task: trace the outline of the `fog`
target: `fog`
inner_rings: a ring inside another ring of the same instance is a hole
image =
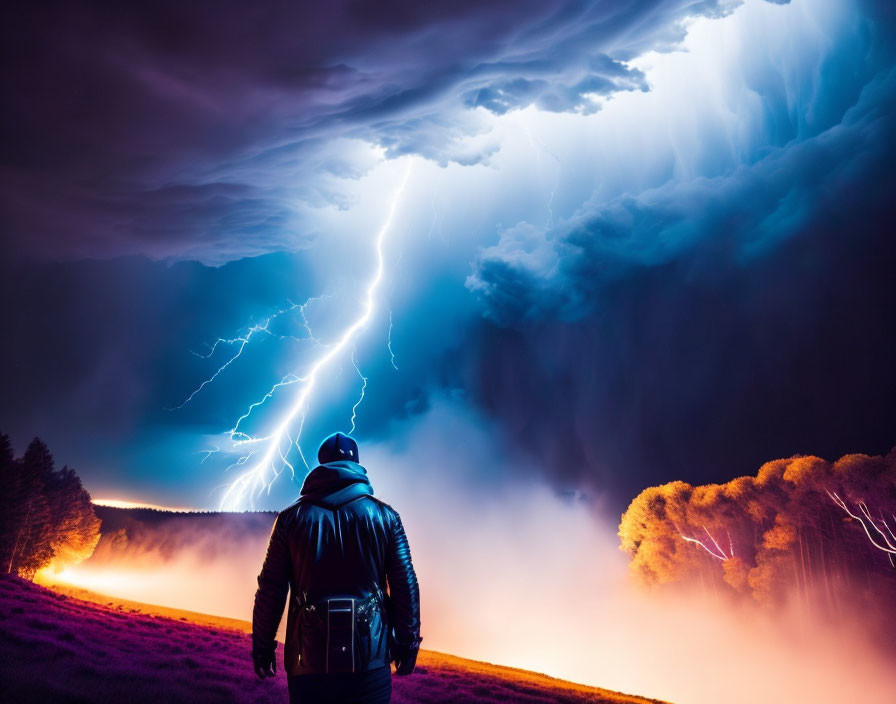
[[[479,660],[528,669],[579,682],[682,704],[785,702],[892,704],[896,683],[894,655],[874,646],[862,625],[875,614],[853,614],[848,623],[821,622],[796,608],[772,613],[755,606],[734,605],[709,591],[648,593],[629,577],[626,557],[618,548],[618,516],[578,494],[561,494],[537,480],[489,430],[487,422],[446,401],[435,404],[423,420],[397,429],[390,444],[360,446],[376,494],[399,510],[408,535],[421,589],[423,647]],[[256,576],[262,562],[271,522],[264,516],[261,521],[224,524],[221,519],[176,518],[126,546],[103,545],[90,560],[67,574],[71,582],[134,600],[250,620]]]

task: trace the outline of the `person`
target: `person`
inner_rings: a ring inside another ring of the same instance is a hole
[[[395,662],[397,676],[412,674],[421,642],[419,588],[407,539],[399,514],[389,505],[375,497],[365,469],[359,462],[357,442],[348,436],[338,432],[324,440],[318,452],[319,464],[306,476],[298,500],[277,515],[258,582],[253,611],[252,657],[256,675],[262,679],[276,675],[275,638],[289,592],[283,665],[288,677],[290,702],[328,702],[378,704],[389,702],[392,687],[390,662]]]

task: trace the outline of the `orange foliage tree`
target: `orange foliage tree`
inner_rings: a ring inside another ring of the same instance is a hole
[[[66,467],[56,471],[53,457],[46,445],[36,437],[30,444],[22,458],[14,458],[8,436],[0,434],[0,548],[0,563],[6,572],[32,579],[36,572],[52,562],[57,565],[72,564],[90,556],[100,537],[100,522],[95,513],[90,497],[74,470]]]
[[[739,477],[723,484],[695,486],[679,481],[649,488],[640,493],[623,514],[619,528],[622,549],[631,556],[631,569],[640,580],[651,585],[700,582],[771,605],[794,596],[810,606],[837,609],[845,598],[854,599],[857,593],[876,599],[896,588],[896,447],[887,456],[848,455],[832,463],[813,456],[801,456],[764,463],[755,476]]]

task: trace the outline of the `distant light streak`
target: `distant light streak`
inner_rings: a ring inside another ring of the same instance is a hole
[[[307,373],[301,377],[290,375],[274,386],[261,403],[271,395],[277,387],[301,382],[301,389],[291,407],[284,414],[271,435],[259,438],[242,435],[243,439],[236,441],[236,445],[267,442],[267,448],[260,459],[226,488],[220,501],[220,510],[240,510],[254,505],[254,499],[265,491],[269,492],[273,482],[287,466],[295,476],[294,466],[287,459],[290,450],[294,445],[307,466],[299,443],[309,403],[320,373],[326,366],[350,345],[354,344],[359,334],[368,326],[376,306],[376,296],[385,273],[384,264],[383,244],[390,229],[400,200],[410,176],[411,166],[410,161],[404,176],[390,204],[387,216],[375,239],[375,252],[376,264],[373,276],[367,287],[365,301],[359,316],[344,332],[335,344],[325,347],[321,355],[311,366]],[[298,419],[298,428],[294,439],[290,435],[290,430]],[[354,413],[357,403],[353,409],[352,428],[354,428]],[[234,428],[234,432],[238,432],[239,420]]]

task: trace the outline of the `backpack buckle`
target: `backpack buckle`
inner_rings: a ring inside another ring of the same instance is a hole
[[[327,598],[327,637],[326,660],[326,672],[354,672],[355,666],[355,624],[357,605],[355,598],[340,598]]]

